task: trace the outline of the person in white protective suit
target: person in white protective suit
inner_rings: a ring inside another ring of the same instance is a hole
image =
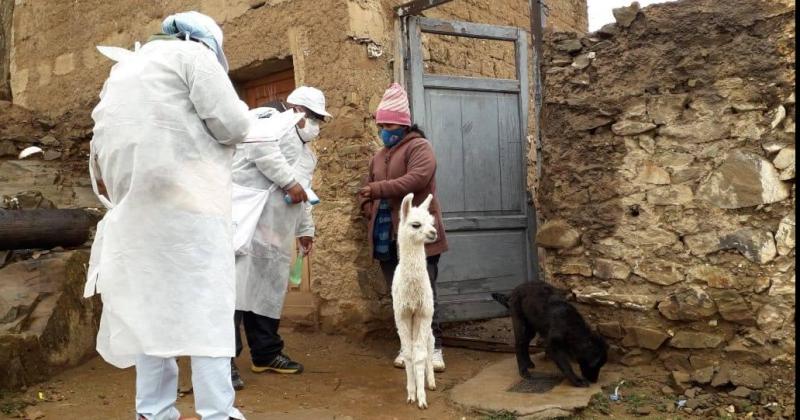
[[[231,382],[230,359],[235,353],[234,325],[231,321],[235,307],[235,273],[231,215],[231,167],[235,144],[244,140],[255,120],[238,97],[228,77],[221,29],[207,16],[194,12],[174,14],[163,21],[162,32],[134,52],[125,51],[111,70],[92,115],[95,123],[91,147],[90,168],[95,192],[108,210],[99,226],[92,249],[85,296],[99,294],[104,302],[96,349],[107,362],[121,368],[136,366],[136,418],[140,420],[182,419],[175,406],[178,383],[177,356],[191,356],[195,410],[205,420],[245,419],[234,406],[235,393]]]
[[[319,89],[303,86],[294,90],[287,98],[286,103],[275,102],[251,111],[265,119],[276,113],[291,110],[305,114],[294,130],[290,130],[279,141],[237,145],[232,172],[234,183],[247,187],[271,191],[259,220],[252,240],[243,255],[236,256],[237,309],[236,318],[237,357],[243,350],[239,327],[243,322],[251,356],[253,372],[301,373],[303,366],[283,354],[283,341],[278,332],[281,313],[287,291],[293,247],[299,242],[301,255],[309,253],[313,247],[314,226],[305,189],[310,189],[312,177],[316,164],[316,157],[309,144],[319,135],[319,125],[331,116],[325,109],[325,97]],[[232,361],[232,380],[237,390],[245,385]],[[285,201],[284,196],[288,196],[291,202]]]

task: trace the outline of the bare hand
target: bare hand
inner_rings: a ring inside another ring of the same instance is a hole
[[[372,198],[372,194],[371,187],[368,185],[359,190],[359,196],[366,198]]]
[[[96,182],[99,194],[105,197],[110,200],[110,197],[107,191],[106,185],[105,184],[102,179],[98,179]]]
[[[313,246],[313,238],[308,236],[303,236],[298,238],[298,240],[305,256],[311,253]]]
[[[293,204],[298,204],[298,203],[307,201],[308,199],[304,189],[298,183],[291,187],[286,192],[291,198]]]

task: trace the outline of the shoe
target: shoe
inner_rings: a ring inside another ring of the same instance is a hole
[[[445,372],[445,363],[443,357],[443,353],[442,349],[434,349],[432,356],[432,364],[435,372]]]
[[[404,359],[402,355],[402,351],[401,349],[396,357],[393,362],[394,367],[401,369],[405,367]]]
[[[272,362],[265,366],[251,365],[251,371],[255,373],[261,373],[269,371],[284,374],[295,374],[302,373],[303,369],[303,365],[290,359],[290,358],[283,354],[278,354],[273,360]]]
[[[243,389],[245,384],[241,377],[237,367],[235,364],[233,359],[231,359],[231,379],[233,387],[236,391]]]

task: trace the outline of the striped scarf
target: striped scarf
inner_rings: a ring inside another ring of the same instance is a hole
[[[376,216],[373,232],[374,258],[380,261],[386,261],[390,259],[390,252],[392,225],[392,218],[391,207],[387,199],[380,200],[380,202]]]

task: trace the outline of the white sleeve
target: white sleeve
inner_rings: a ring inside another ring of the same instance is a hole
[[[267,141],[245,145],[247,153],[247,159],[254,163],[259,170],[263,175],[280,188],[286,189],[296,183],[293,170],[281,150],[279,144],[280,140],[274,141]]]
[[[298,227],[296,233],[296,237],[301,237],[306,236],[314,238],[315,234],[315,227],[312,215],[312,205],[306,202],[301,204],[304,206]]]
[[[210,51],[205,51],[197,55],[194,61],[189,67],[187,73],[187,81],[190,92],[190,98],[200,118],[205,122],[206,126],[220,144],[231,145],[243,141],[249,131],[252,118],[248,113],[248,106],[240,100],[228,76]]]

